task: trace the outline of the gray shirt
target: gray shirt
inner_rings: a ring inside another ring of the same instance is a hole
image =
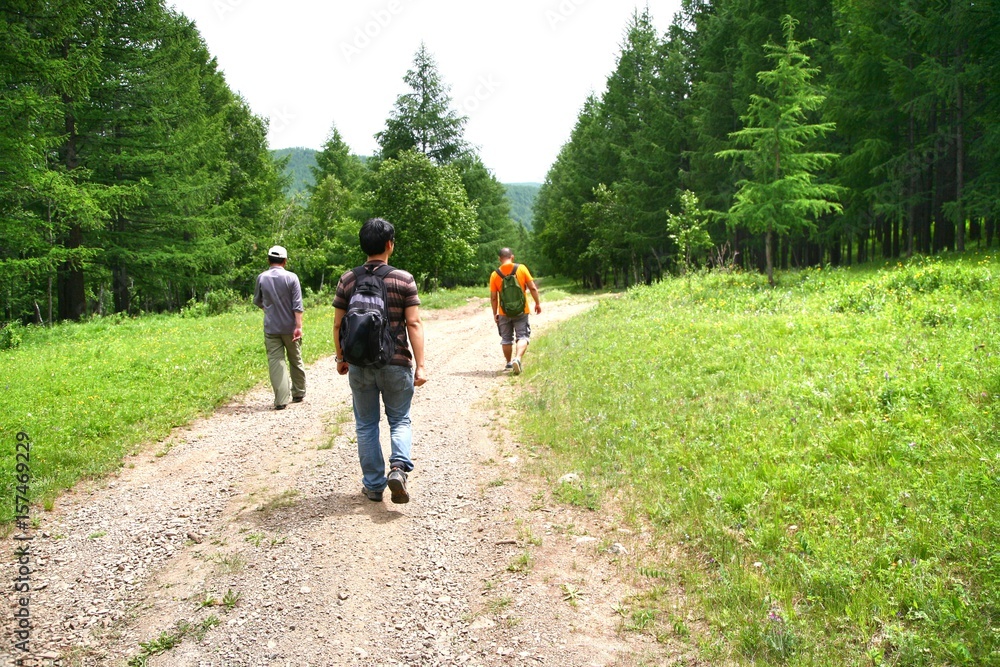
[[[293,334],[295,327],[295,312],[304,312],[300,285],[297,275],[279,266],[272,266],[269,270],[261,273],[257,278],[253,300],[254,305],[264,310],[264,330],[266,334]]]

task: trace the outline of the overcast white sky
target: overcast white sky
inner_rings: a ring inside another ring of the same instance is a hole
[[[541,182],[564,144],[589,93],[602,93],[620,51],[625,27],[634,9],[648,5],[658,31],[664,32],[679,8],[680,0],[508,0],[485,3],[456,0],[281,0],[167,0],[168,4],[195,21],[212,54],[216,56],[230,86],[244,97],[256,114],[270,118],[270,147],[322,147],[333,123],[356,154],[374,154],[376,145],[373,135],[382,129],[398,95],[409,91],[402,80],[422,40],[436,59],[442,80],[450,86],[454,109],[467,116],[466,139],[479,148],[483,160],[501,182]]]

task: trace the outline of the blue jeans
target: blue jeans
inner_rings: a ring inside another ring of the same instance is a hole
[[[400,467],[407,472],[414,470],[410,458],[412,439],[410,410],[414,389],[413,368],[390,365],[380,369],[374,369],[351,365],[349,371],[349,382],[352,392],[359,458],[363,475],[363,483],[366,488],[376,491],[384,490],[387,483],[385,464],[380,442],[379,424],[380,420],[380,393],[390,428],[391,449],[390,467]]]

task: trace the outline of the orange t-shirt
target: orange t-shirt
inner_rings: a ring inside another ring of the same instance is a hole
[[[533,280],[532,276],[526,266],[522,264],[518,264],[516,279],[523,289],[527,290],[527,284]],[[494,270],[491,272],[490,287],[491,292],[496,293],[500,292],[502,285],[501,279]],[[500,265],[499,270],[505,275],[509,275],[514,265],[513,261]],[[524,313],[530,313],[529,300],[526,297],[525,304]],[[507,314],[500,305],[499,312],[506,316]]]

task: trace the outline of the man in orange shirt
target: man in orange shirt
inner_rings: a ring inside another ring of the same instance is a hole
[[[499,251],[500,266],[491,275],[490,286],[492,311],[501,339],[501,343],[506,362],[505,370],[512,370],[515,375],[521,372],[525,353],[530,340],[529,306],[523,292],[529,289],[535,304],[535,313],[539,315],[542,311],[538,289],[527,267],[523,265],[515,264],[512,251],[508,248],[504,248]],[[511,275],[516,282],[516,288],[508,281]],[[504,303],[515,312],[507,312]],[[511,306],[512,301],[518,305]],[[509,282],[505,288],[505,280]]]

